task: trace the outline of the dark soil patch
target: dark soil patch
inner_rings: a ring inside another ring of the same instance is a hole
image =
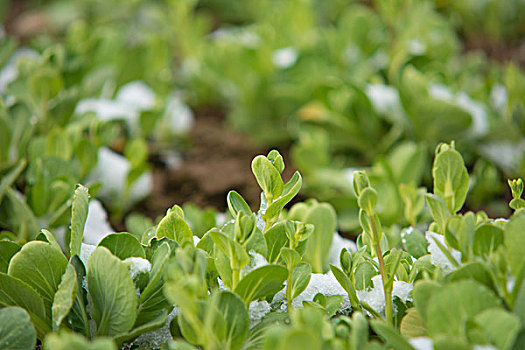
[[[518,43],[509,43],[498,41],[493,41],[483,37],[469,37],[463,39],[464,46],[466,51],[483,51],[489,58],[503,63],[512,62],[525,69],[525,39]]]
[[[180,168],[171,170],[156,157],[152,158],[154,182],[152,195],[134,210],[153,218],[164,214],[167,209],[175,204],[181,204],[190,202],[202,207],[212,207],[224,212],[227,208],[226,197],[228,192],[233,189],[242,195],[254,211],[258,208],[260,200],[260,189],[251,171],[251,161],[256,155],[267,154],[269,150],[258,146],[250,139],[224,125],[224,114],[216,109],[197,109],[194,127],[189,136],[191,144],[189,149],[183,156],[183,162]],[[288,149],[279,150],[285,159],[286,167],[283,176],[286,182],[295,172],[288,157]]]

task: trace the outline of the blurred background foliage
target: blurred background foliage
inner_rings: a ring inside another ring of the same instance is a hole
[[[149,169],[147,151],[180,147],[186,137],[176,130],[167,133],[162,119],[173,95],[196,110],[208,108],[225,117],[226,126],[247,135],[252,142],[264,148],[278,147],[288,153],[293,165],[304,177],[303,195],[332,203],[338,212],[340,229],[351,232],[358,227],[356,198],[350,185],[354,170],[367,168],[373,185],[381,194],[377,210],[385,225],[411,220],[403,215],[410,196],[415,196],[419,185],[431,186],[430,172],[432,153],[438,143],[455,140],[457,149],[462,153],[472,174],[468,207],[486,210],[493,216],[509,216],[507,205],[499,197],[506,177],[525,176],[525,39],[525,3],[520,0],[379,0],[365,1],[321,0],[263,0],[245,1],[223,0],[59,0],[37,1],[3,1],[0,9],[5,29],[0,50],[0,66],[7,66],[19,48],[35,50],[26,59],[17,61],[18,76],[2,88],[3,129],[0,171],[7,175],[22,160],[29,164],[25,175],[16,174],[14,181],[28,197],[28,209],[36,218],[48,217],[65,203],[74,183],[82,181],[97,162],[99,147],[108,146],[126,156],[132,165],[127,180],[128,187]],[[89,114],[79,113],[78,104],[86,98],[116,99],[122,86],[139,80],[154,91],[154,102],[131,123],[120,105],[116,107],[123,118],[103,118],[104,110]],[[75,168],[49,176],[47,184],[39,184],[38,166],[44,149],[47,156],[61,159]],[[122,215],[130,195],[120,194],[110,207]],[[30,198],[49,198],[37,204]]]

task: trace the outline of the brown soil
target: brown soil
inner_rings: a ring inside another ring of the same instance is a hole
[[[210,206],[222,211],[227,210],[226,197],[229,190],[233,189],[240,193],[254,210],[258,207],[260,199],[260,190],[251,171],[251,161],[256,155],[267,154],[269,150],[258,146],[248,138],[228,128],[223,122],[224,118],[223,114],[214,109],[198,109],[196,113],[196,118],[194,126],[189,138],[192,144],[189,150],[183,156],[183,163],[179,169],[170,170],[154,156],[154,179],[153,194],[135,210],[143,213],[153,218],[164,214],[167,209],[175,204],[190,202],[202,207]],[[285,181],[289,179],[295,170],[287,158],[287,149],[279,150],[285,159],[286,167],[283,176]]]
[[[521,43],[517,43],[511,44],[503,42],[493,41],[483,37],[469,37],[463,39],[464,45],[466,51],[476,51],[481,50],[490,58],[502,63],[511,62],[525,69],[525,41],[521,41]]]

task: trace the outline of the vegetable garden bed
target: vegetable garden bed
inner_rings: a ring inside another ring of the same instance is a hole
[[[88,349],[98,350],[185,349],[520,349],[525,347],[525,263],[523,178],[525,174],[525,95],[523,2],[519,0],[458,1],[420,0],[416,1],[260,0],[241,2],[226,0],[25,0],[0,3],[0,55],[0,349]]]

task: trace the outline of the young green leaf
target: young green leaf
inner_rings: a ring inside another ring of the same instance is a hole
[[[522,209],[515,212],[515,214],[511,217],[510,222],[506,225],[504,237],[504,244],[506,251],[508,263],[512,273],[515,277],[525,262],[525,236],[523,233],[523,227],[525,227],[525,210]]]
[[[193,233],[184,219],[183,213],[181,208],[176,206],[174,208],[170,209],[166,216],[162,219],[158,225],[156,233],[156,237],[160,238],[165,237],[169,238],[175,241],[180,245],[181,245],[185,242],[193,243]]]
[[[431,194],[426,194],[426,199],[431,212],[432,216],[434,220],[437,224],[440,230],[440,233],[445,233],[447,223],[449,218],[450,218],[451,214],[448,208],[443,199],[435,195]]]
[[[245,342],[246,337],[247,337],[250,325],[248,312],[242,299],[234,293],[227,291],[221,291],[218,296],[218,308],[225,321],[225,337],[224,342],[227,348],[234,350],[242,348]]]
[[[311,276],[312,270],[310,265],[306,263],[301,263],[293,268],[291,279],[291,285],[286,287],[291,289],[291,294],[292,300],[298,296],[305,290],[309,283]]]
[[[232,190],[228,193],[227,198],[227,202],[229,210],[233,217],[237,217],[238,213],[242,211],[245,215],[249,215],[252,213],[250,208],[249,206],[241,195],[237,192]]]
[[[468,173],[463,161],[461,154],[455,150],[453,145],[442,144],[437,147],[432,171],[434,190],[434,194],[444,200],[451,213],[455,213],[462,207],[465,200],[469,184]]]
[[[81,244],[83,240],[84,227],[86,222],[88,211],[89,193],[87,188],[82,185],[78,184],[74,192],[72,204],[71,227],[70,252],[70,256],[76,255],[80,255]]]
[[[279,197],[283,191],[284,185],[283,181],[278,170],[267,157],[260,155],[253,159],[252,164],[252,171],[255,176],[258,183],[261,188],[264,192],[269,203],[273,202],[273,200]]]
[[[55,294],[52,307],[52,320],[53,330],[57,331],[65,318],[68,315],[72,308],[76,297],[77,289],[77,277],[75,267],[69,263],[62,277],[60,284],[56,293]]]

